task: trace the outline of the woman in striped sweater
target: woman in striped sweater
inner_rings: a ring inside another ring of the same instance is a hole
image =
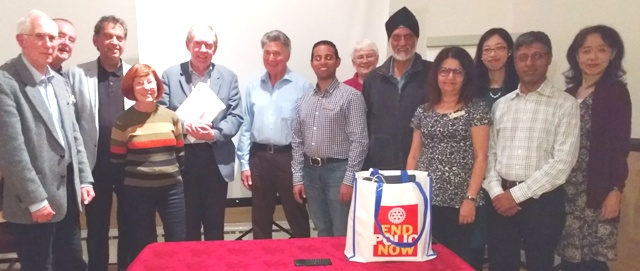
[[[117,118],[112,130],[111,145],[112,162],[123,164],[125,175],[125,223],[130,223],[133,233],[132,247],[130,259],[134,259],[146,245],[157,241],[155,218],[157,210],[163,223],[165,241],[183,241],[186,234],[184,192],[180,169],[184,155],[184,143],[180,120],[174,112],[156,104],[156,100],[163,96],[163,83],[153,68],[145,64],[135,64],[122,79],[122,92],[125,97],[136,102],[135,105],[126,110]]]

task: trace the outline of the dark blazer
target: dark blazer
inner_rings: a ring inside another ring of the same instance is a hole
[[[55,213],[51,222],[58,222],[65,217],[67,208],[81,208],[80,184],[93,184],[91,172],[86,156],[78,126],[75,120],[74,110],[64,78],[56,73],[51,81],[59,107],[62,129],[66,136],[64,144],[58,136],[53,119],[44,99],[37,87],[37,83],[20,55],[0,67],[0,170],[4,179],[3,204],[4,218],[12,223],[33,224],[29,206],[46,199]],[[69,160],[66,156],[65,147],[70,150],[76,196],[77,201],[67,205],[67,164]]]
[[[587,170],[588,179],[587,188],[587,207],[600,209],[607,195],[616,186],[622,191],[626,179],[628,175],[628,164],[627,160],[630,150],[631,124],[631,102],[629,92],[625,83],[619,81],[607,82],[603,79],[596,85],[592,98],[590,148]],[[575,86],[566,91],[575,96],[579,86]]]
[[[232,140],[239,130],[243,122],[243,120],[237,76],[230,70],[224,66],[218,65],[212,63],[212,69],[210,83],[210,87],[222,102],[226,105],[226,109],[218,116],[212,122],[214,132],[215,140],[211,145],[220,171],[225,180],[228,182],[234,181],[235,163],[235,146]],[[165,89],[162,99],[158,101],[158,103],[174,111],[184,102],[192,90],[191,84],[192,80],[188,61],[168,68],[163,74],[162,77]]]

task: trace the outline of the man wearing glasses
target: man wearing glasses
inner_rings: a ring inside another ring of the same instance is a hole
[[[378,62],[379,58],[378,51],[377,47],[375,43],[368,39],[364,39],[357,42],[355,46],[351,55],[352,59],[352,63],[356,71],[353,78],[344,81],[344,85],[345,84],[354,88],[359,91],[362,91],[363,83],[364,79],[376,66]]]
[[[487,171],[483,186],[491,196],[494,208],[491,214],[488,239],[490,259],[490,270],[520,270],[520,248],[523,243],[526,258],[527,270],[552,270],[554,263],[554,251],[560,239],[565,220],[564,198],[565,194],[563,185],[577,159],[579,143],[579,112],[578,105],[574,98],[561,90],[551,85],[546,76],[552,58],[551,51],[551,42],[545,33],[532,31],[520,35],[514,43],[515,67],[520,79],[520,84],[518,88],[496,102],[493,107],[492,114],[494,121],[491,131]]]
[[[413,130],[410,124],[418,106],[426,103],[427,92],[425,90],[425,83],[431,62],[422,59],[421,55],[416,52],[417,40],[419,36],[419,25],[415,15],[404,6],[391,16],[385,24],[388,40],[393,53],[381,66],[373,70],[364,80],[362,91],[367,107],[367,119],[370,145],[363,169],[374,168],[399,170],[405,168],[412,140]]]
[[[17,246],[17,251],[22,270],[86,270],[80,239],[79,215],[82,204],[89,204],[94,197],[93,180],[81,137],[74,115],[67,86],[63,78],[48,67],[54,57],[58,39],[58,28],[55,22],[42,12],[33,10],[18,21],[16,38],[21,49],[21,54],[0,67],[0,136],[0,171],[3,175],[2,192],[4,217],[10,224]]]

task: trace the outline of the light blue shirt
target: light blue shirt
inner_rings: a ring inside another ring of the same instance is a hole
[[[52,70],[47,66],[46,70],[44,75],[38,71],[22,56],[21,56],[28,69],[37,83],[37,87],[41,94],[52,116],[58,137],[65,147],[65,138],[63,134],[61,124],[59,107],[57,101],[51,82],[54,76]]]
[[[239,160],[243,171],[249,169],[249,154],[252,143],[257,142],[262,144],[281,145],[287,145],[291,143],[292,135],[292,127],[295,116],[295,110],[298,100],[307,93],[312,91],[314,87],[309,81],[297,74],[287,69],[284,77],[273,86],[272,86],[267,72],[261,77],[251,82],[248,86],[242,99],[243,105],[244,122],[242,127],[241,127],[237,150],[237,156]]]
[[[45,102],[52,116],[58,137],[65,147],[65,139],[62,130],[59,107],[57,101],[51,82],[54,76],[52,71],[48,65],[44,75],[42,74],[36,69],[21,55],[23,61],[37,83],[37,87]],[[28,207],[31,212],[34,212],[49,204],[46,199],[44,200],[33,204]]]
[[[392,79],[393,77],[393,81],[398,87],[398,92],[400,92],[403,85],[406,81],[408,77],[409,71],[411,69],[411,65],[413,65],[413,61],[415,57],[415,53],[414,55],[409,62],[411,63],[410,67],[405,70],[399,79],[395,77],[394,70],[394,65],[395,59],[392,59],[391,63],[390,64],[390,73]]]

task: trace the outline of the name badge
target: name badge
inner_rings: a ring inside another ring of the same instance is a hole
[[[462,111],[454,112],[449,114],[449,118],[452,119],[462,116],[466,113],[465,112],[463,109]]]

